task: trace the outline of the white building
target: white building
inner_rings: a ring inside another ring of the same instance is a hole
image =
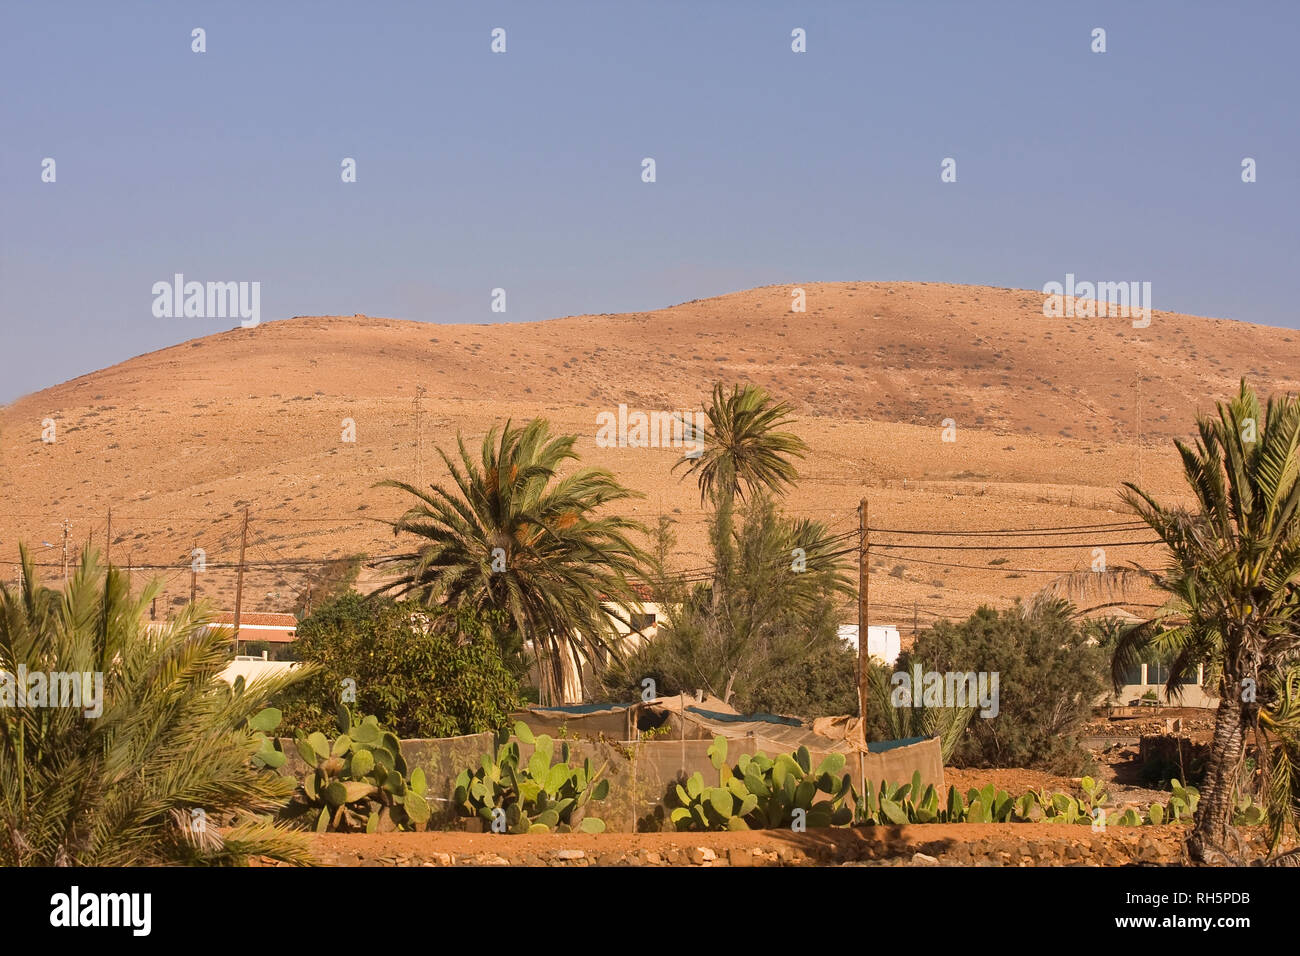
[[[901,653],[901,639],[897,627],[889,625],[868,625],[867,655],[887,665],[894,665]],[[838,629],[839,637],[851,644],[855,651],[858,649],[859,625],[841,625]]]
[[[643,602],[624,606],[604,604],[616,634],[613,638],[624,653],[630,653],[657,636],[659,625],[665,621],[662,607],[649,599],[648,591]],[[563,705],[580,703],[584,699],[583,685],[590,689],[593,685],[595,675],[593,667],[582,653],[571,647],[561,647],[561,661],[563,684],[559,700],[543,701],[549,705]],[[529,676],[537,687],[544,687],[546,682],[536,661]],[[525,641],[525,652],[533,652],[533,641]]]

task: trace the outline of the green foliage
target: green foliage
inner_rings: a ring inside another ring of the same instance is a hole
[[[204,606],[185,606],[170,621],[149,625],[148,608],[161,587],[156,580],[134,595],[126,573],[99,565],[97,554],[86,549],[62,591],[43,586],[26,547],[20,547],[23,585],[13,588],[0,582],[0,670],[85,675],[103,681],[99,704],[79,707],[0,706],[0,866],[96,866],[241,864],[259,855],[296,863],[311,862],[303,837],[267,822],[265,816],[283,807],[293,788],[292,780],[259,769],[255,756],[262,748],[256,727],[265,726],[267,700],[300,677],[297,673],[230,687],[218,677],[232,657],[230,629],[211,628]]]
[[[898,661],[898,670],[910,669],[913,660],[924,661],[927,667],[940,672],[997,672],[999,676],[999,707],[997,717],[974,716],[952,754],[953,765],[987,767],[1036,767],[1059,773],[1077,773],[1086,760],[1079,739],[1093,702],[1105,689],[1105,653],[1091,644],[1064,601],[1042,601],[1029,611],[1020,607],[999,611],[983,606],[963,622],[942,621],[919,635],[910,654],[905,652]]]
[[[328,560],[308,575],[299,590],[293,613],[301,620],[310,617],[315,610],[346,595],[353,589],[365,559],[364,554],[356,554]]]
[[[963,796],[950,786],[946,801],[941,802],[932,784],[922,790],[920,774],[915,772],[909,784],[893,785],[883,781],[875,790],[867,780],[865,797],[858,803],[856,823],[870,825],[897,825],[927,823],[1033,823],[1094,825],[1104,818],[1106,826],[1159,825],[1163,823],[1190,823],[1200,796],[1194,788],[1177,786],[1169,805],[1153,804],[1144,815],[1133,809],[1104,811],[1108,796],[1102,784],[1086,776],[1081,781],[1082,798],[1071,794],[1029,791],[1016,798],[990,784],[980,789],[972,788]],[[1245,803],[1239,806],[1244,821],[1263,822],[1262,814],[1249,813],[1250,805]]]
[[[720,382],[714,385],[711,403],[705,409],[708,425],[703,436],[696,436],[704,446],[698,455],[685,454],[673,467],[686,466],[686,475],[696,475],[703,503],[710,498],[728,501],[737,496],[765,492],[777,493],[797,481],[797,471],[790,459],[804,457],[808,447],[797,435],[778,429],[791,423],[790,406],[784,402],[778,402],[762,388],[754,385],[733,385],[729,394]]]
[[[838,776],[846,763],[843,754],[828,754],[814,771],[807,748],[770,759],[763,754],[741,755],[734,767],[727,765],[727,739],[717,735],[708,751],[718,776],[718,786],[707,786],[698,771],[675,789],[678,805],[671,810],[670,819],[678,831],[737,830],[791,827],[798,821],[808,828],[848,825],[853,816],[846,800],[853,791],[849,773]]]
[[[877,740],[900,740],[921,737],[939,737],[942,759],[948,763],[961,740],[977,707],[897,707],[892,703],[890,678],[895,671],[888,666],[872,661],[867,666],[868,706],[868,725]],[[923,673],[928,668],[913,656],[909,661],[910,665],[920,664]]]
[[[270,735],[278,728],[282,720],[282,712],[276,708],[268,707],[260,711],[246,722],[252,732],[256,747],[252,760],[253,766],[258,769],[277,770],[285,764],[287,758],[280,747],[278,740]]]
[[[764,680],[755,687],[742,686],[732,703],[741,711],[816,716],[856,714],[858,705],[856,677],[858,663],[856,650],[846,641],[827,631],[819,634],[803,654],[776,663],[769,680]]]
[[[837,632],[839,604],[853,589],[844,557],[822,523],[785,518],[771,501],[798,479],[793,459],[803,457],[808,447],[793,433],[780,430],[791,422],[789,406],[755,385],[725,387],[717,383],[705,412],[708,422],[698,453],[686,453],[676,464],[698,480],[702,502],[712,501],[709,532],[714,568],[710,581],[687,585],[663,568],[673,538],[665,521],[655,534],[654,587],[659,601],[674,608],[669,621],[660,626],[657,638],[603,678],[604,692],[621,696],[651,676],[664,694],[692,691],[700,687],[741,710],[807,714],[852,713],[856,707],[855,669]],[[734,514],[737,498],[747,503],[739,529]]]
[[[1196,442],[1175,441],[1194,504],[1163,505],[1133,483],[1125,483],[1124,500],[1161,539],[1168,553],[1162,570],[1147,575],[1167,599],[1150,620],[1129,630],[1117,641],[1112,663],[1115,686],[1148,649],[1170,661],[1167,688],[1172,692],[1204,662],[1220,674],[1220,704],[1216,711],[1214,740],[1229,742],[1210,764],[1204,781],[1205,805],[1188,848],[1194,862],[1238,861],[1228,836],[1248,733],[1262,738],[1261,753],[1267,766],[1261,790],[1269,808],[1271,850],[1276,851],[1285,825],[1300,833],[1300,811],[1292,756],[1296,754],[1300,722],[1275,674],[1293,666],[1300,646],[1300,401],[1292,395],[1270,397],[1266,409],[1243,378],[1236,396],[1198,419]],[[1249,685],[1258,691],[1249,695],[1241,691]],[[1291,709],[1290,720],[1276,717]]]
[[[490,616],[383,599],[369,599],[352,591],[321,607],[299,625],[295,645],[300,659],[318,665],[318,671],[278,702],[285,712],[285,728],[296,732],[331,731],[345,680],[354,682],[355,700],[350,703],[360,712],[373,714],[400,738],[447,737],[496,730],[508,725],[510,712],[519,705],[517,683],[502,663]]]
[[[1234,809],[1232,825],[1237,826],[1256,826],[1264,824],[1268,818],[1267,808],[1256,803],[1252,796],[1239,794]]]
[[[603,820],[585,813],[589,801],[603,801],[609,793],[609,780],[603,778],[607,766],[594,769],[589,758],[579,766],[570,766],[570,744],[561,741],[559,760],[554,762],[554,741],[547,735],[534,735],[526,725],[521,722],[515,724],[514,739],[501,742],[495,755],[483,754],[480,768],[464,770],[457,776],[453,804],[459,816],[479,818],[484,832],[493,832],[493,823],[500,818],[504,829],[496,831],[514,834],[549,832],[567,833],[576,830],[589,833],[600,833],[606,828]],[[529,761],[522,761],[519,743],[534,746]]]
[[[1175,820],[1191,819],[1195,813],[1199,802],[1200,793],[1196,787],[1185,787],[1175,778],[1171,783],[1173,794],[1170,801],[1169,809]]]
[[[577,459],[575,435],[553,436],[545,419],[534,419],[524,426],[490,430],[483,440],[478,462],[458,436],[458,461],[439,449],[453,484],[432,486],[426,491],[402,482],[382,482],[381,486],[401,489],[416,499],[412,507],[391,523],[396,535],[412,535],[416,552],[378,562],[398,573],[394,581],[381,590],[414,597],[429,607],[440,601],[454,608],[498,611],[517,637],[527,634],[542,661],[545,698],[556,701],[563,681],[562,653],[575,652],[602,668],[607,657],[620,655],[616,624],[605,604],[628,608],[640,600],[630,580],[643,574],[647,556],[628,536],[645,530],[640,524],[612,513],[610,506],[638,496],[604,469],[582,468],[560,476],[566,462]]]
[[[418,768],[408,774],[398,738],[370,714],[358,721],[347,707],[341,704],[338,711],[338,736],[331,742],[322,732],[298,733],[295,740],[297,751],[309,767],[308,776],[301,783],[284,815],[288,818],[306,817],[306,823],[318,832],[378,831],[392,829],[414,829],[427,822],[431,814],[424,772]]]
[[[700,687],[745,712],[761,711],[810,714],[853,712],[856,708],[855,661],[837,634],[839,604],[853,591],[845,560],[821,523],[782,516],[767,496],[755,495],[730,538],[731,551],[711,582],[685,585],[669,576],[654,583],[658,598],[673,609],[657,636],[610,671],[603,682],[606,692],[619,698],[639,689],[642,678],[653,677],[662,694],[689,693]],[[714,533],[721,534],[716,515],[713,520]],[[801,552],[801,562],[791,556]]]

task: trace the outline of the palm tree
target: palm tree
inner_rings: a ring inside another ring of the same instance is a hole
[[[400,488],[419,500],[391,525],[395,535],[411,534],[425,541],[416,552],[382,559],[375,566],[392,566],[400,576],[378,591],[416,596],[428,605],[442,601],[451,606],[503,612],[521,641],[530,639],[542,661],[545,699],[559,700],[564,684],[564,657],[602,667],[608,656],[619,656],[614,619],[627,621],[619,609],[639,600],[629,580],[640,575],[648,556],[628,539],[629,532],[645,530],[637,523],[619,516],[595,514],[610,504],[639,495],[619,484],[608,470],[587,468],[562,478],[557,471],[564,462],[578,457],[573,448],[577,436],[551,436],[546,420],[536,418],[523,427],[493,428],[483,440],[478,463],[472,458],[458,435],[459,464],[439,448],[453,486],[432,485],[428,491],[394,480],[379,485]]]
[[[761,386],[732,386],[729,395],[720,382],[714,385],[711,402],[705,413],[709,423],[705,434],[695,436],[704,448],[681,457],[672,469],[686,465],[686,475],[696,474],[702,503],[713,498],[716,518],[711,527],[711,542],[715,564],[714,599],[715,609],[734,558],[732,537],[734,500],[759,492],[778,494],[797,480],[797,471],[790,457],[804,458],[808,447],[795,433],[778,430],[792,422],[789,404],[775,401]]]
[[[292,778],[254,768],[250,760],[259,746],[247,723],[275,695],[300,678],[299,674],[260,680],[232,691],[218,676],[230,661],[232,636],[228,629],[212,629],[202,608],[189,606],[165,625],[148,626],[143,614],[161,587],[156,581],[132,598],[128,577],[116,568],[100,569],[96,553],[87,550],[63,592],[40,586],[29,552],[22,547],[22,583],[13,589],[0,583],[0,682],[5,705],[0,707],[0,865],[83,866],[239,863],[259,855],[297,863],[311,862],[304,838],[256,818],[285,806],[296,784]],[[38,704],[34,676],[39,674],[48,696]],[[24,706],[16,699],[19,683],[32,692]],[[233,819],[231,829],[217,830],[221,819]],[[68,680],[81,685],[79,702]]]
[[[666,688],[704,689],[727,703],[753,701],[781,678],[781,671],[837,644],[837,604],[854,591],[844,552],[821,523],[805,519],[791,520],[779,514],[768,495],[758,493],[750,499],[742,526],[731,534],[736,559],[718,587],[666,573],[655,580],[655,592],[674,609],[655,640],[606,675],[605,686],[610,693],[624,694],[648,675],[664,682]]]
[[[883,718],[885,740],[904,740],[919,737],[939,737],[942,759],[945,765],[949,762],[976,711],[979,706],[955,706],[901,707],[893,705],[891,680],[893,667],[871,661],[866,669],[867,685],[874,711]],[[923,672],[929,669],[922,660],[912,657],[909,663],[921,667]]]
[[[1206,862],[1232,857],[1226,845],[1247,733],[1269,723],[1278,692],[1276,670],[1293,661],[1300,646],[1300,403],[1292,396],[1269,400],[1266,412],[1243,379],[1237,398],[1217,406],[1217,417],[1198,417],[1199,438],[1193,446],[1176,441],[1196,508],[1166,507],[1132,483],[1126,483],[1125,500],[1162,540],[1170,555],[1169,565],[1153,577],[1168,599],[1150,621],[1123,634],[1116,645],[1112,663],[1115,681],[1151,647],[1171,661],[1168,688],[1172,691],[1203,662],[1218,663],[1222,673],[1212,749],[1189,851],[1194,860]]]
[[[1273,671],[1269,677],[1270,703],[1260,709],[1258,745],[1259,767],[1261,772],[1260,791],[1268,815],[1270,851],[1276,851],[1288,826],[1300,837],[1300,666],[1292,664]],[[1300,851],[1293,850],[1276,858],[1276,862],[1295,866],[1300,860]]]
[[[797,480],[797,472],[789,457],[804,457],[808,447],[796,434],[777,430],[792,422],[789,404],[775,401],[763,388],[753,385],[733,386],[729,395],[720,383],[714,386],[711,403],[705,411],[709,424],[706,434],[696,437],[705,445],[700,452],[684,455],[673,467],[687,466],[687,474],[697,474],[703,504],[709,497],[729,501],[760,488],[777,494]]]

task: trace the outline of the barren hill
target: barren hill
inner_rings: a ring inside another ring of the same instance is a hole
[[[868,496],[872,526],[897,531],[1062,527],[1124,521],[1114,489],[1133,477],[1157,491],[1176,494],[1179,480],[1169,438],[1188,433],[1195,411],[1230,393],[1243,374],[1265,391],[1300,389],[1300,332],[1156,311],[1147,329],[1122,318],[1044,319],[1040,292],[918,283],[811,283],[805,313],[790,312],[791,286],[764,287],[650,312],[495,325],[443,325],[359,316],[298,318],[224,332],[151,353],[21,399],[0,411],[0,566],[10,579],[19,539],[33,543],[50,576],[59,573],[64,518],[74,547],[89,535],[102,548],[109,507],[113,508],[113,561],[158,567],[167,587],[160,609],[188,597],[191,549],[202,547],[212,567],[198,579],[198,592],[230,606],[242,507],[251,511],[246,609],[288,610],[303,587],[305,569],[326,558],[357,552],[381,554],[401,547],[375,518],[394,516],[404,504],[399,493],[370,489],[384,477],[441,479],[435,446],[450,448],[459,429],[474,447],[491,422],[542,415],[578,437],[584,461],[607,466],[642,493],[633,515],[650,524],[662,513],[678,521],[682,568],[704,564],[702,514],[696,489],[672,474],[673,448],[596,448],[596,416],[621,404],[649,412],[698,409],[714,381],[758,383],[792,403],[812,452],[787,507],[822,518],[836,533],[857,528],[856,501]],[[1147,537],[1123,532],[1051,538],[1073,548],[1002,550],[1007,538],[920,538],[873,532],[872,620],[906,625],[1031,593],[1062,570],[1087,568],[1095,545]],[[1111,564],[1157,558],[1151,549],[1114,547],[1106,553]],[[42,420],[55,419],[57,441],[42,442]],[[953,419],[956,441],[942,441],[943,420]],[[355,424],[355,442],[342,441],[348,418]]]

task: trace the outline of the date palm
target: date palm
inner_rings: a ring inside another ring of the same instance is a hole
[[[754,385],[732,386],[729,394],[721,383],[714,385],[711,402],[705,411],[708,422],[706,434],[697,437],[704,446],[698,453],[684,455],[673,467],[687,466],[687,475],[697,475],[702,504],[711,497],[728,501],[759,489],[779,493],[797,480],[797,471],[790,457],[804,457],[808,447],[796,434],[778,430],[792,421],[788,403],[775,401],[763,388]]]
[[[379,484],[401,489],[418,500],[391,525],[395,535],[411,535],[423,540],[416,551],[381,560],[375,566],[392,568],[399,576],[377,591],[412,595],[430,605],[437,603],[503,613],[521,641],[531,641],[543,664],[544,694],[555,701],[563,694],[565,656],[601,668],[608,656],[619,656],[614,619],[627,620],[620,609],[639,601],[630,581],[641,575],[647,556],[628,536],[642,525],[619,516],[599,513],[613,503],[637,496],[603,469],[585,468],[563,477],[558,471],[567,460],[576,459],[574,435],[552,436],[545,419],[534,419],[522,428],[510,425],[488,431],[476,462],[458,436],[458,461],[439,449],[451,478],[451,485],[434,484],[426,491],[396,480]]]
[[[719,587],[665,571],[655,577],[655,591],[673,610],[655,638],[602,677],[607,692],[623,696],[649,675],[667,687],[683,690],[703,689],[730,704],[761,699],[791,670],[837,646],[838,605],[855,591],[842,544],[818,521],[781,516],[767,494],[756,494],[748,500],[740,527],[732,532],[732,545],[736,558]]]
[[[1201,663],[1218,663],[1222,676],[1211,752],[1189,851],[1193,859],[1204,863],[1231,857],[1227,841],[1247,734],[1276,722],[1277,671],[1294,660],[1300,645],[1300,401],[1291,396],[1269,400],[1266,411],[1243,379],[1238,395],[1229,403],[1219,403],[1216,415],[1198,418],[1199,439],[1192,445],[1177,441],[1185,476],[1196,503],[1194,508],[1164,506],[1132,483],[1126,483],[1125,500],[1162,540],[1169,553],[1169,565],[1153,577],[1168,599],[1151,621],[1124,634],[1117,643],[1112,663],[1116,680],[1151,647],[1171,661],[1168,685],[1171,691]]]
[[[299,863],[310,862],[305,838],[256,818],[281,808],[293,793],[294,779],[254,768],[250,761],[258,745],[246,722],[275,695],[300,678],[298,674],[260,680],[234,691],[217,676],[230,662],[233,637],[228,629],[210,628],[203,609],[190,606],[166,624],[149,626],[144,614],[160,588],[157,581],[132,597],[128,577],[116,568],[101,569],[93,552],[87,551],[63,591],[41,586],[26,548],[21,549],[22,583],[14,589],[0,583],[0,670],[15,697],[19,675],[60,673],[75,678],[99,700],[91,706],[51,706],[53,699],[0,706],[0,865],[95,866],[239,863],[258,855]],[[58,703],[72,703],[70,687],[62,685]],[[102,682],[102,695],[95,692],[96,674]]]
[[[711,402],[704,412],[709,423],[704,434],[695,436],[703,447],[678,459],[672,470],[686,465],[686,475],[696,475],[703,504],[712,498],[716,516],[711,525],[711,545],[715,563],[713,602],[715,611],[735,557],[733,533],[735,499],[756,494],[779,494],[797,480],[797,470],[791,459],[806,455],[807,446],[795,433],[779,430],[792,422],[789,404],[775,401],[761,386],[732,386],[729,393],[720,382],[714,385]]]

